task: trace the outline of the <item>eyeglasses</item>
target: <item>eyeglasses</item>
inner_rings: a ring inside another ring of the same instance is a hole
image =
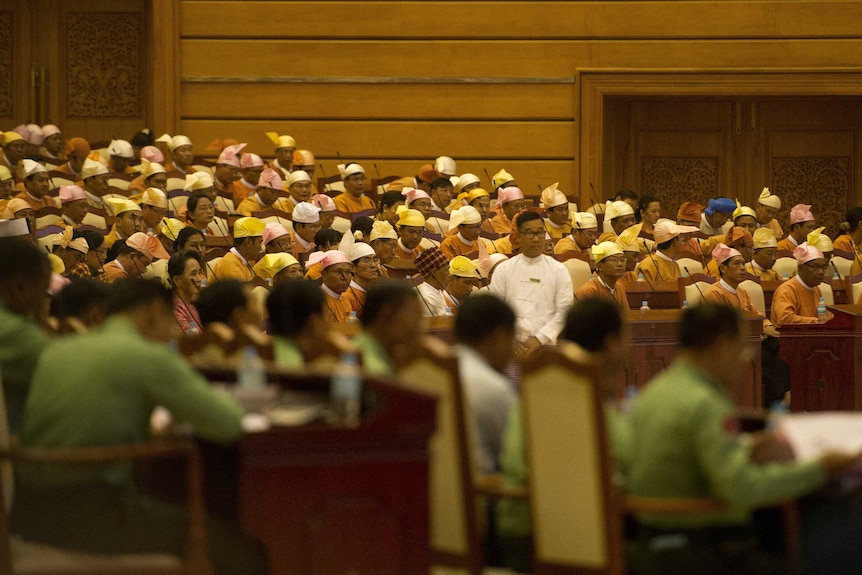
[[[546,232],[542,230],[543,231],[539,231],[527,230],[519,234],[526,239],[533,239],[540,238],[544,239]]]
[[[814,264],[807,263],[802,265],[813,271],[819,271],[824,272],[828,270],[828,264]]]

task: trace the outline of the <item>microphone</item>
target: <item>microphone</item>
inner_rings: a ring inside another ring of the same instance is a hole
[[[324,164],[320,163],[318,165],[322,174],[323,174],[324,180],[324,192],[326,193],[330,193],[331,191],[329,183],[327,182],[328,178],[323,165]]]
[[[100,257],[97,250],[93,250],[93,252],[99,265],[99,269],[103,271],[104,263]],[[103,283],[107,284],[107,278],[102,276],[100,273],[95,276],[91,271],[91,277],[99,277]]]
[[[700,288],[696,279],[693,283],[693,284],[700,295],[701,299],[705,299],[703,293]],[[687,268],[687,265],[682,268],[685,270],[689,277],[692,277],[692,275]]]
[[[647,250],[647,254],[654,266],[659,279],[659,281],[664,281],[659,269],[657,263],[650,250],[645,238],[642,238],[642,242]]]
[[[839,280],[843,281],[843,278],[840,273],[838,269],[834,264],[834,260],[830,260],[830,263],[832,267],[839,279]]]
[[[436,317],[430,305],[424,296],[421,289],[419,289],[419,286],[414,286],[414,289],[417,293],[425,306],[428,310],[431,317]],[[425,283],[424,278],[422,283]]]
[[[591,192],[590,198],[594,203],[595,206],[600,206],[600,211],[601,215],[604,215],[604,205],[600,204],[597,199],[597,195],[596,194],[592,183],[589,184],[589,185]]]
[[[486,168],[483,168],[483,171],[486,176],[491,184],[492,192],[496,192],[495,186],[492,178]]]

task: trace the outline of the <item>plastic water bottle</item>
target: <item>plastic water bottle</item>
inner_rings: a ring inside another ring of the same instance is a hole
[[[207,287],[207,282],[206,277],[202,277],[201,280],[200,288],[202,289],[206,287]]]
[[[153,232],[153,228],[151,227],[147,227],[147,235],[151,236],[154,235]]]
[[[788,272],[784,272],[782,277],[785,281],[789,279],[789,275]]]
[[[637,277],[637,281],[640,282],[646,281],[645,280],[645,279],[642,273],[643,272],[639,272]]]
[[[688,309],[689,307],[689,305],[687,300],[688,299],[684,300],[682,305],[682,309]]]
[[[821,295],[817,308],[818,319],[820,323],[825,323],[828,319],[827,315],[827,311],[826,307],[825,298]]]
[[[259,356],[256,347],[252,346],[246,346],[243,351],[243,358],[237,371],[237,380],[240,388],[247,390],[259,390],[265,388],[266,378],[266,369],[263,361]]]
[[[358,319],[356,311],[350,311],[349,315],[347,319],[347,323],[357,323]]]
[[[200,331],[196,323],[197,322],[191,321],[188,328],[185,332],[186,334],[191,336],[195,336],[200,334]]]
[[[361,412],[362,376],[359,366],[359,360],[357,354],[350,352],[343,352],[340,357],[339,363],[332,377],[330,387],[330,396],[334,421],[335,423],[351,427],[358,426]]]
[[[646,311],[650,310],[647,300],[643,300],[640,309],[640,311]]]
[[[447,317],[451,317],[454,315],[451,308],[451,307],[446,306],[443,313],[443,316]]]

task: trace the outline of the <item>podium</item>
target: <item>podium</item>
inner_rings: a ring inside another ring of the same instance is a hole
[[[618,378],[616,388],[617,397],[623,398],[628,387],[642,388],[653,377],[672,363],[677,350],[678,328],[682,313],[682,309],[658,309],[660,310],[626,311],[624,318],[630,329],[630,357],[624,373]],[[745,367],[743,379],[734,396],[735,404],[741,407],[762,408],[761,365],[761,344],[762,318],[750,312],[743,312],[743,336],[752,353],[752,359]]]
[[[827,307],[834,317],[824,324],[788,324],[780,328],[780,356],[790,367],[791,379],[791,411],[832,411],[837,410],[862,411],[862,306],[845,304]]]
[[[364,378],[364,411],[358,426],[351,428],[316,422],[294,427],[273,427],[266,431],[246,434],[237,445],[227,448],[207,444],[201,445],[206,467],[208,509],[214,514],[236,520],[242,528],[263,542],[270,556],[272,575],[371,573],[382,575],[427,575],[429,568],[428,442],[435,429],[435,399],[380,378]],[[328,374],[268,374],[268,379],[287,389],[325,398],[329,387]],[[236,374],[201,369],[214,382],[232,381]]]

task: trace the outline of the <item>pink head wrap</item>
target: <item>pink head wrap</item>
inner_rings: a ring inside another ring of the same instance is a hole
[[[290,233],[288,229],[280,223],[273,222],[267,224],[262,233],[262,245],[266,246],[270,242],[280,237],[286,236]]]
[[[796,258],[798,265],[802,265],[816,259],[825,257],[822,252],[816,248],[805,243],[803,243],[795,248],[792,255]]]
[[[327,212],[332,211],[337,211],[337,207],[332,198],[325,194],[315,194],[312,198],[312,203],[321,209],[321,211]]]
[[[264,165],[262,158],[259,155],[251,153],[242,153],[240,160],[240,168],[245,169],[255,167],[260,167]]]
[[[61,186],[59,192],[59,197],[62,203],[66,203],[77,200],[88,199],[83,189],[76,185],[67,185],[65,186]]]
[[[258,187],[265,187],[281,191],[283,182],[279,174],[274,169],[265,169],[260,176],[258,183]]]
[[[332,265],[340,263],[352,263],[348,255],[338,250],[331,250],[326,252],[324,256],[320,261],[321,271]]]
[[[732,248],[723,243],[719,243],[712,251],[712,259],[719,265],[732,258],[733,257],[742,255],[739,251],[734,248]]]
[[[810,210],[811,205],[799,204],[793,207],[790,211],[790,221],[791,225],[809,221],[814,221],[815,217]]]
[[[140,154],[141,158],[145,159],[151,162],[162,163],[164,162],[164,156],[162,152],[157,147],[153,146],[146,146],[141,149]]]
[[[239,144],[231,145],[224,148],[217,159],[217,164],[225,164],[240,168],[241,164],[239,155],[242,149],[248,144],[244,143]]]
[[[515,187],[507,187],[499,190],[498,193],[497,201],[500,205],[516,200],[524,199],[524,194],[519,188]]]
[[[430,195],[425,192],[426,191],[416,189],[411,187],[406,187],[401,190],[402,195],[406,198],[406,205],[409,206],[412,202],[416,200],[425,198],[430,199]]]

